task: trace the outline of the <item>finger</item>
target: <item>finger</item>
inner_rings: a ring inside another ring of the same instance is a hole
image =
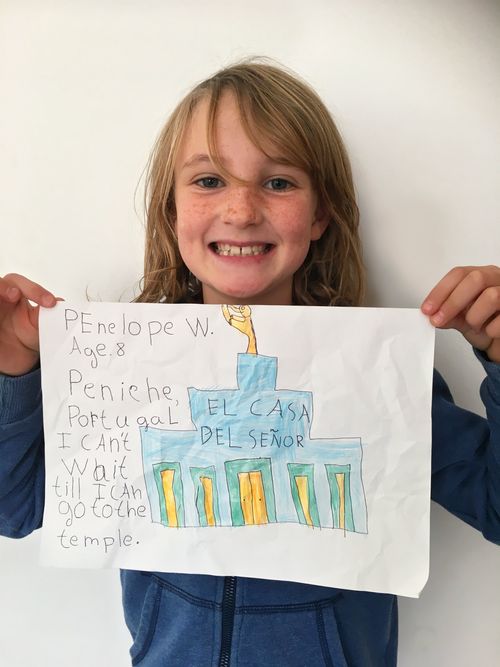
[[[450,271],[436,284],[423,301],[421,308],[425,314],[430,315],[438,311],[443,302],[446,300],[457,286],[474,267],[455,267]]]
[[[40,285],[19,274],[10,273],[6,275],[2,280],[7,284],[7,290],[13,288],[19,290],[22,295],[27,299],[39,305],[46,307],[51,307],[55,305],[56,299],[54,295]]]
[[[430,319],[432,324],[436,326],[443,327],[460,314],[465,314],[479,296],[488,288],[500,284],[500,270],[495,267],[468,267],[470,269],[441,303],[437,311],[433,312]]]
[[[478,333],[486,324],[497,316],[500,311],[500,286],[496,285],[484,290],[471,306],[465,316],[466,322]]]
[[[0,298],[15,304],[21,297],[21,293],[19,289],[11,284],[7,281],[1,278],[0,279]]]
[[[486,334],[492,339],[497,341],[497,344],[500,344],[500,313],[490,321],[485,328]]]
[[[500,364],[500,338],[493,338],[491,343],[485,350],[486,353],[490,360]],[[499,325],[500,327],[500,320]]]

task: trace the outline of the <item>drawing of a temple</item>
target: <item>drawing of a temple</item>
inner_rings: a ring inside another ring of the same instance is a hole
[[[237,355],[237,389],[188,389],[193,430],[170,430],[141,427],[143,465],[152,521],[171,527],[193,527],[239,526],[291,522],[319,528],[333,528],[361,533],[367,533],[367,513],[361,473],[362,449],[360,438],[310,438],[313,409],[312,392],[276,388],[278,358],[258,354],[248,307],[241,307],[250,328],[245,332],[249,339],[248,352]],[[230,310],[223,311],[228,323],[243,331],[240,317],[235,325]]]

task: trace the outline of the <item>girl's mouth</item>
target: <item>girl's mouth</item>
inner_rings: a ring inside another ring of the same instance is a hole
[[[209,244],[211,248],[217,255],[234,257],[251,256],[257,256],[266,254],[272,249],[273,245],[271,244],[235,245],[227,243],[222,243],[214,242]]]

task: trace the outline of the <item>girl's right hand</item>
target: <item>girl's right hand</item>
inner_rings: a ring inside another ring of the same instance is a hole
[[[19,274],[9,274],[0,279],[0,373],[16,376],[29,372],[36,364],[39,358],[39,338],[38,319],[40,306],[53,307],[57,302],[56,297],[51,293],[38,284]],[[35,306],[31,305],[29,301],[34,302]]]

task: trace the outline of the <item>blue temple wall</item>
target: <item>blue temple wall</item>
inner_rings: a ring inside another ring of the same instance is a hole
[[[360,438],[310,438],[310,432],[313,416],[313,397],[311,392],[282,389],[276,391],[277,358],[239,353],[237,361],[237,389],[188,389],[191,412],[194,430],[168,430],[153,428],[141,428],[144,473],[153,522],[161,522],[160,500],[157,482],[154,475],[154,466],[163,463],[179,463],[184,500],[184,526],[199,526],[199,519],[195,501],[196,491],[190,469],[214,466],[221,525],[232,526],[229,492],[226,476],[225,463],[230,460],[265,459],[270,460],[277,522],[299,522],[292,498],[288,463],[314,464],[314,488],[322,527],[333,527],[330,492],[325,464],[349,467],[350,498],[356,532],[367,532],[366,504],[361,475],[362,451]]]

